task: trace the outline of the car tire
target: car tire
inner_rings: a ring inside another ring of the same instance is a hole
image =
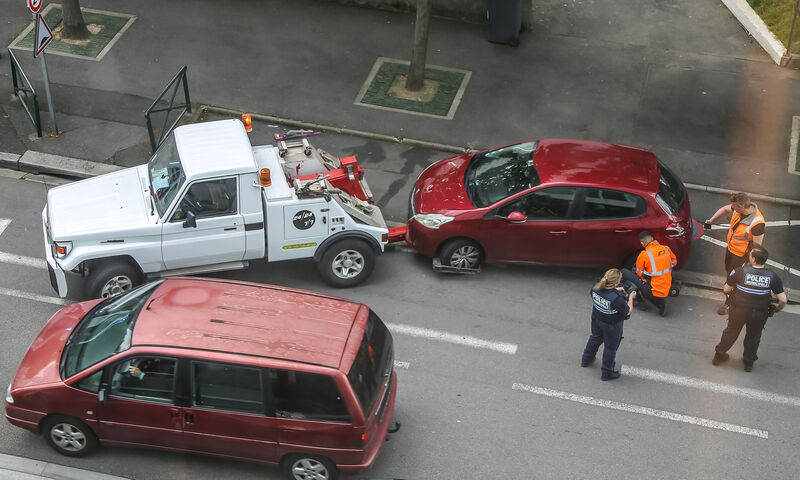
[[[338,241],[326,249],[318,264],[318,270],[327,283],[338,288],[344,288],[356,286],[368,278],[375,266],[375,253],[371,246],[362,240],[350,238]]]
[[[44,436],[52,448],[63,455],[75,457],[83,456],[88,454],[97,448],[98,442],[95,433],[83,422],[72,417],[59,415],[54,415],[46,420],[43,425],[42,430]]]
[[[139,272],[131,264],[121,261],[96,264],[92,269],[90,274],[85,282],[84,295],[86,299],[104,298],[121,294],[131,290],[136,287],[141,283]]]
[[[622,265],[619,269],[627,269],[631,271],[634,271],[635,264],[638,257],[642,251],[641,249],[630,253],[623,261]]]
[[[459,268],[467,268],[476,269],[480,267],[483,261],[483,252],[480,246],[474,241],[467,239],[453,239],[444,244],[440,251],[440,258],[443,265]]]
[[[286,475],[289,480],[336,480],[338,477],[338,471],[334,463],[325,457],[309,454],[295,454],[285,458],[283,462],[283,468]]]

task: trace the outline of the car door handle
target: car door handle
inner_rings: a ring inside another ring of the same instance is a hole
[[[170,417],[179,417],[181,416],[181,412],[179,409],[175,409],[173,408],[169,410],[169,413]]]
[[[194,422],[194,414],[192,413],[186,413],[184,416],[184,420],[186,424],[193,424]]]
[[[550,231],[549,233],[553,235],[564,235],[568,232],[564,230],[560,230],[562,231]]]
[[[235,226],[233,227],[224,228],[224,231],[234,231],[238,228]]]
[[[624,228],[622,229],[614,229],[615,233],[629,233],[633,230],[632,229],[628,229]]]

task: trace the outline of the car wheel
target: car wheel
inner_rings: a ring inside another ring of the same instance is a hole
[[[338,476],[338,471],[333,463],[325,457],[307,454],[298,454],[287,457],[284,461],[284,470],[289,480],[335,480]]]
[[[480,266],[483,260],[483,254],[479,245],[471,240],[465,239],[454,239],[446,243],[441,250],[441,260],[443,264],[451,267],[476,269]]]
[[[138,272],[134,267],[127,263],[123,262],[112,262],[110,263],[101,263],[93,268],[85,284],[85,299],[105,298],[118,295],[131,290],[140,284],[140,277]]]
[[[375,264],[375,254],[371,246],[362,240],[354,239],[343,239],[328,247],[318,264],[318,269],[325,280],[331,285],[339,288],[350,287],[360,284],[371,274]]]
[[[43,433],[51,447],[61,454],[68,456],[83,456],[94,450],[97,446],[97,439],[93,431],[84,423],[72,417],[58,415],[49,418],[43,425]]]

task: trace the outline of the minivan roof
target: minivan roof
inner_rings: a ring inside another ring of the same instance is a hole
[[[153,292],[136,320],[131,341],[132,346],[153,345],[269,357],[338,368],[351,330],[362,304],[344,299],[288,288],[215,279],[173,277],[167,279]]]

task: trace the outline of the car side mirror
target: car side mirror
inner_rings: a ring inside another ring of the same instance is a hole
[[[507,221],[511,223],[523,223],[527,220],[527,216],[522,213],[518,211],[512,211],[506,218]]]
[[[101,387],[98,392],[98,401],[100,405],[104,405],[106,400],[106,387]]]
[[[326,190],[324,193],[324,198],[326,202],[330,202],[332,198],[331,193]]]
[[[183,223],[183,227],[186,228],[196,228],[197,226],[196,219],[196,215],[191,211],[187,211],[186,217]]]

